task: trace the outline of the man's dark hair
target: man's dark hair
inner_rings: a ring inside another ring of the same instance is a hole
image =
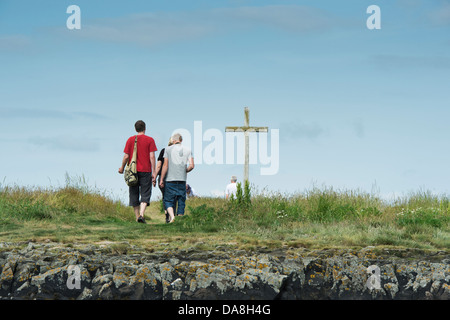
[[[144,121],[140,120],[138,120],[135,124],[136,133],[137,132],[142,132],[146,130],[146,125]]]

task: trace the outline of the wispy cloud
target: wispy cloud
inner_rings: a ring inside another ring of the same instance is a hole
[[[374,55],[369,58],[369,62],[379,67],[392,68],[423,68],[446,69],[450,68],[450,57],[442,56],[416,56],[394,55]]]
[[[360,138],[364,138],[365,134],[365,127],[362,119],[358,118],[359,119],[354,120],[352,124],[352,126],[357,137]]]
[[[311,140],[315,140],[327,134],[328,130],[323,127],[317,123],[312,123],[290,122],[286,122],[280,125],[280,129],[283,133],[282,135],[283,139],[287,139],[289,140],[293,139],[295,140],[301,138],[305,138]]]
[[[87,119],[92,120],[104,120],[109,118],[109,117],[98,113],[90,112],[77,111],[75,112],[70,112],[69,115],[71,115],[75,118]]]
[[[193,19],[189,19],[189,15],[180,13],[181,14],[165,13],[158,14],[152,13],[145,13],[143,14],[138,14],[117,18],[97,20],[84,24],[81,31],[73,34],[82,38],[108,42],[127,43],[134,43],[139,45],[148,46],[199,38],[210,33],[211,29],[206,23]]]
[[[103,120],[108,117],[97,113],[90,112],[72,111],[68,111],[54,110],[38,108],[10,108],[6,107],[4,108],[0,108],[0,118],[5,119],[63,119],[67,120],[78,119],[82,119]]]
[[[418,8],[424,4],[424,0],[396,0],[396,5],[403,9],[414,9]]]
[[[46,147],[53,150],[59,150],[81,152],[94,152],[100,149],[99,143],[95,141],[81,137],[75,137],[66,135],[64,136],[57,136],[47,137],[35,136],[28,139],[28,142],[33,145]]]
[[[30,38],[28,36],[22,35],[0,35],[0,51],[22,51],[27,48],[31,46],[32,42]]]
[[[433,11],[429,14],[429,17],[434,24],[442,26],[445,25],[450,25],[450,1],[446,0],[448,1],[443,1],[442,5],[437,9]]]
[[[222,190],[215,189],[210,191],[211,196],[216,197],[225,197],[225,192],[226,191]]]
[[[117,18],[105,19],[97,19],[83,24],[81,31],[70,34],[77,37],[99,41],[123,43],[132,43],[144,46],[150,46],[202,38],[208,36],[235,31],[244,31],[263,26],[296,33],[318,32],[327,29],[336,24],[336,18],[331,16],[328,12],[310,7],[294,5],[272,5],[274,6],[225,8],[189,12],[164,12],[135,14]]]
[[[243,7],[228,9],[216,9],[212,15],[226,22],[234,22],[242,26],[257,26],[262,25],[299,33],[305,32],[318,31],[330,28],[336,22],[336,18],[332,17],[329,13],[322,10],[306,6],[292,5],[271,5],[260,7]]]

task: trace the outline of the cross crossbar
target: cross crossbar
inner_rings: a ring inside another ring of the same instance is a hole
[[[227,126],[225,129],[226,132],[243,132],[245,137],[245,147],[244,178],[244,183],[249,180],[249,132],[268,132],[268,127],[251,127],[249,124],[249,108],[245,106],[244,111],[245,116],[244,121],[244,126]]]

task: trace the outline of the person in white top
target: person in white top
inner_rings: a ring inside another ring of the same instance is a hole
[[[232,176],[231,179],[231,183],[227,185],[225,192],[225,196],[227,200],[228,199],[231,197],[232,194],[234,197],[236,196],[237,186],[236,187],[237,178],[236,176]]]

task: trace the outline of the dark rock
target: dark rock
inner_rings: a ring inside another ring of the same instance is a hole
[[[266,300],[279,299],[283,300],[358,299],[437,299],[448,300],[450,296],[450,261],[448,253],[444,251],[428,254],[422,251],[392,249],[377,251],[374,246],[359,250],[331,249],[313,251],[302,248],[269,252],[267,248],[259,252],[248,253],[234,251],[227,247],[216,247],[214,251],[187,250],[175,252],[150,252],[133,247],[132,254],[123,253],[92,245],[65,247],[58,244],[41,244],[37,243],[19,244],[0,244],[0,299],[74,299],[85,300],[98,299],[111,300],[115,299],[128,300],[221,300]],[[79,287],[74,285],[74,267],[79,271]],[[379,282],[368,282],[376,276]]]

